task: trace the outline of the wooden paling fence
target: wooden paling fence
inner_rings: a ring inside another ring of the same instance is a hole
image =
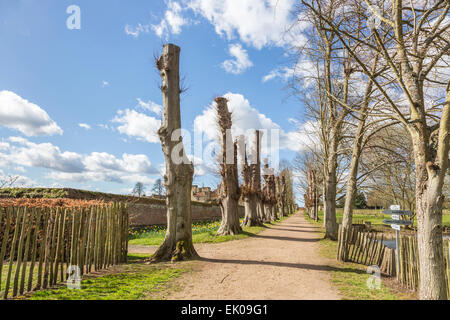
[[[418,290],[420,276],[419,267],[418,250],[417,239],[415,236],[401,235],[399,241],[399,252],[400,260],[399,258],[400,265],[398,277],[398,281],[410,289],[414,290]],[[450,240],[445,239],[443,243],[444,249],[444,261],[447,273],[446,272],[447,278],[446,277],[447,284],[448,295],[450,298],[450,282],[449,257],[450,253],[449,252]]]
[[[416,236],[404,235],[400,235],[399,240],[399,269],[397,274],[396,267],[396,250],[383,245],[384,235],[379,235],[369,232],[360,232],[356,227],[344,228],[340,225],[339,230],[337,259],[341,261],[350,262],[366,265],[375,265],[379,266],[381,273],[392,276],[397,275],[397,280],[405,286],[412,290],[417,290],[419,286],[419,281],[420,277],[417,240]],[[450,239],[444,239],[444,260],[447,273],[447,284],[448,295],[450,298]]]
[[[382,273],[389,275],[395,275],[395,254],[394,250],[389,248],[383,244],[384,236],[369,231],[365,232],[360,231],[356,228],[352,227],[348,228],[344,228],[340,225],[339,230],[337,259],[341,261],[350,262],[366,265],[375,265],[379,266]]]
[[[72,278],[70,272],[78,272],[79,276],[127,261],[128,243],[128,211],[126,205],[119,203],[96,203],[92,205],[85,201],[82,206],[47,205],[40,206],[40,204],[28,205],[7,205],[0,203],[0,299],[19,296],[31,291],[48,288]]]

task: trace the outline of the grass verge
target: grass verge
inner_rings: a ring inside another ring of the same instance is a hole
[[[269,226],[276,224],[287,218],[285,217],[280,220],[262,226],[246,227],[243,228],[243,233],[236,235],[218,236],[216,233],[220,226],[220,221],[194,223],[192,228],[193,240],[194,243],[217,243],[248,238],[259,233]],[[164,239],[166,230],[165,227],[154,226],[152,227],[139,230],[135,230],[130,233],[129,245],[145,245],[149,246],[154,245],[161,245]]]
[[[37,291],[19,299],[42,300],[145,300],[164,299],[163,293],[167,293],[171,289],[170,284],[172,280],[178,277],[183,273],[189,271],[188,265],[177,265],[175,266],[169,263],[165,264],[149,265],[143,263],[145,258],[149,255],[135,254],[129,254],[129,264],[117,266],[93,275],[89,275],[84,278],[81,283],[81,289],[69,289],[64,285],[48,290]]]
[[[380,289],[370,289],[367,284],[371,276],[366,271],[368,267],[361,265],[347,262],[345,263],[336,260],[337,252],[337,241],[332,241],[328,239],[323,239],[319,241],[320,249],[320,254],[325,257],[332,260],[332,265],[333,269],[331,272],[332,281],[339,291],[340,295],[346,300],[395,300],[414,299],[413,294],[409,292],[404,292],[393,287],[393,281],[389,278],[382,276]],[[322,221],[316,222],[305,213],[306,220],[315,225],[320,226],[322,235],[325,234]]]

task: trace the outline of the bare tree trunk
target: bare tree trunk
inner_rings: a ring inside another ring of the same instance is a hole
[[[336,220],[336,200],[337,180],[336,176],[337,160],[337,149],[338,143],[337,132],[334,130],[332,130],[331,137],[332,135],[330,149],[331,149],[328,161],[325,183],[326,192],[325,197],[325,220],[325,238],[328,238],[332,240],[337,240],[338,234],[338,226]]]
[[[233,235],[243,232],[239,222],[238,203],[240,196],[240,192],[238,176],[237,159],[237,141],[232,145],[231,126],[232,126],[231,113],[229,112],[226,99],[220,97],[215,99],[217,106],[218,120],[221,131],[222,139],[222,159],[221,170],[222,180],[219,191],[220,192],[219,197],[222,213],[222,222],[217,234],[220,235]]]
[[[162,149],[165,157],[166,171],[164,178],[167,194],[167,232],[163,243],[151,257],[151,262],[165,261],[170,260],[175,261],[199,257],[193,246],[192,237],[191,200],[191,190],[194,171],[194,167],[185,154],[180,130],[181,126],[180,105],[180,91],[179,64],[180,48],[172,44],[166,44],[161,56],[156,63],[162,79],[161,87],[164,107],[162,125],[158,132],[162,145]],[[178,140],[172,137],[173,133],[178,134]]]
[[[241,152],[242,166],[242,172],[244,183],[243,190],[245,205],[245,217],[242,226],[258,226],[262,224],[260,217],[262,215],[261,188],[261,173],[260,168],[261,164],[260,159],[260,131],[256,130],[255,133],[254,147],[252,151],[250,166],[247,162],[245,147],[240,150],[245,149]]]
[[[435,300],[447,300],[447,288],[445,264],[444,265],[442,207],[445,197],[442,191],[445,177],[448,167],[448,162],[450,142],[450,81],[446,93],[446,104],[444,107],[440,124],[436,162],[430,155],[430,150],[424,141],[429,141],[413,127],[411,130],[413,141],[416,171],[416,211],[418,222],[418,241],[420,272],[420,299]]]

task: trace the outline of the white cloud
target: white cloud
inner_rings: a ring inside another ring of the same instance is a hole
[[[123,183],[128,182],[138,177],[142,177],[141,181],[148,175],[159,174],[158,168],[154,168],[146,155],[140,154],[133,155],[124,153],[120,158],[107,153],[92,152],[91,154],[81,154],[66,151],[62,152],[58,147],[48,143],[37,144],[20,137],[9,137],[8,147],[2,150],[6,152],[0,152],[0,163],[5,166],[21,166],[47,169],[51,170],[48,175],[49,178],[59,180],[66,180],[78,182],[85,181],[101,181]]]
[[[249,68],[253,66],[253,63],[249,59],[247,52],[240,44],[233,44],[229,46],[229,51],[230,55],[235,59],[233,60],[227,60],[223,62],[222,67],[229,73],[236,74],[240,74]]]
[[[87,124],[83,123],[80,123],[78,124],[79,126],[80,127],[84,129],[89,130],[91,129],[91,126]]]
[[[285,32],[294,21],[292,12],[297,1],[293,0],[238,0],[191,0],[188,5],[194,12],[203,16],[215,27],[215,31],[221,36],[225,35],[229,40],[234,39],[237,33],[241,41],[258,49],[269,45],[282,46],[293,41],[293,39],[287,39]]]
[[[103,80],[102,83],[102,88],[109,87],[110,85],[111,84],[107,81]]]
[[[272,135],[279,134],[279,149],[288,149],[294,151],[300,151],[302,147],[299,134],[295,131],[289,132],[285,132],[279,125],[250,105],[250,103],[243,95],[234,93],[228,93],[223,96],[228,99],[228,105],[229,109],[232,113],[232,133],[234,137],[241,135],[245,135],[247,139],[251,139],[254,130],[267,130],[266,134],[263,138],[263,145],[266,141],[266,150],[263,146],[263,152],[268,152],[267,148],[271,146]],[[215,102],[205,109],[203,113],[195,118],[194,123],[195,130],[204,134],[209,140],[216,140],[217,136],[218,128],[217,129]]]
[[[49,116],[46,112],[37,105],[30,102],[22,98],[13,92],[9,91],[0,91],[0,125],[12,129],[17,130],[28,136],[52,135],[57,134],[62,135],[63,131]]]
[[[125,27],[125,33],[135,38],[138,38],[141,33],[149,33],[150,26],[148,25],[143,25],[140,23],[135,27],[131,27],[133,26],[127,25]]]
[[[37,144],[20,137],[10,137],[9,140],[11,144],[9,150],[9,154],[0,154],[0,160],[2,157],[11,164],[32,167],[36,167],[65,172],[82,172],[84,167],[82,160],[82,156],[73,152],[63,152],[57,147],[49,143],[45,143]]]
[[[279,78],[283,81],[288,81],[294,77],[301,78],[304,82],[305,87],[311,86],[315,83],[314,81],[317,77],[317,71],[312,61],[305,59],[303,59],[291,67],[279,67],[273,70],[268,74],[262,78],[262,82],[267,82]]]
[[[164,17],[159,24],[150,26],[157,36],[161,37],[165,36],[167,38],[170,33],[177,34],[181,33],[181,29],[184,25],[188,24],[188,20],[183,17],[182,14],[183,9],[179,3],[173,0],[169,0],[167,5],[167,9],[164,15]]]
[[[145,110],[152,112],[160,116],[162,115],[162,111],[163,107],[160,105],[152,101],[144,102],[139,98],[137,99],[138,103],[139,107],[140,107]]]
[[[134,137],[139,140],[146,141],[152,143],[159,143],[160,141],[157,132],[161,125],[161,120],[154,118],[142,113],[140,113],[134,110],[127,109],[125,110],[119,110],[116,117],[111,121],[114,123],[118,123],[117,130],[122,134],[124,134],[130,137]]]

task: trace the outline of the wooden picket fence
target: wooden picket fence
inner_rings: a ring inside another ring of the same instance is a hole
[[[398,277],[397,276],[398,281],[411,290],[417,290],[419,286],[420,273],[419,269],[418,248],[416,236],[405,235],[401,235],[399,239],[399,252],[400,260],[399,258],[400,265]],[[450,251],[449,253],[450,240],[444,239],[443,245],[444,249],[444,260],[446,271],[446,276],[448,295],[450,298],[450,280],[449,259]]]
[[[395,250],[389,248],[383,244],[384,236],[383,234],[379,235],[370,231],[364,232],[357,228],[352,227],[348,228],[343,228],[341,224],[339,227],[337,259],[346,262],[352,262],[369,266],[372,265],[376,265],[380,267],[380,271],[384,274],[392,276],[395,275]]]
[[[340,224],[339,229],[337,259],[346,262],[352,262],[365,265],[376,265],[380,267],[381,273],[391,276],[397,276],[397,280],[406,287],[412,290],[417,290],[419,286],[419,281],[420,277],[417,240],[416,236],[406,235],[400,235],[399,240],[399,269],[397,274],[396,259],[396,250],[383,245],[384,235],[379,235],[369,232],[360,232],[356,227],[344,228]],[[448,295],[450,298],[450,239],[444,239],[444,260],[447,273],[447,284]]]
[[[126,205],[119,203],[97,203],[90,205],[83,202],[84,206],[54,206],[50,205],[42,206],[31,206],[27,204],[23,206],[0,206],[0,299],[20,296],[27,292],[48,288],[72,278],[71,272],[75,272],[81,275],[127,261],[128,243],[128,211]]]

